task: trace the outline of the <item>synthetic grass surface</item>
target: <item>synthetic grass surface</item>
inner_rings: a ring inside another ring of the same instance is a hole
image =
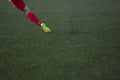
[[[30,9],[34,12],[39,19],[44,22],[52,29],[52,33],[47,34],[42,31],[40,27],[31,22],[26,18],[25,14],[19,11],[10,4],[5,0],[1,0],[0,3],[1,7],[0,8],[0,62],[0,80],[120,80],[120,41],[120,0],[57,0],[59,1],[53,0],[25,0]]]

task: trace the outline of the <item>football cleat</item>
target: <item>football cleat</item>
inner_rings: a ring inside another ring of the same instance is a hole
[[[44,32],[49,33],[47,32],[51,32],[51,29],[46,26],[45,23],[41,23],[41,28],[42,28]]]

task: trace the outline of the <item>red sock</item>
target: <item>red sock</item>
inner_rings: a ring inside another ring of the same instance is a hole
[[[39,21],[38,18],[31,12],[27,12],[26,15],[30,20],[38,25],[42,24],[41,23],[40,19]]]

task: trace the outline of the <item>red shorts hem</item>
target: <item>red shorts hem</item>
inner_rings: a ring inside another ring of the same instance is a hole
[[[25,2],[22,0],[11,0],[11,1],[15,7],[19,9],[19,10],[23,10],[25,7]]]

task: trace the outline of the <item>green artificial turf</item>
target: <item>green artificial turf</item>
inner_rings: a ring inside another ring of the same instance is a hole
[[[50,33],[44,33],[40,27],[31,22],[26,18],[25,14],[19,11],[15,8],[6,0],[1,0],[0,3],[1,7],[0,8],[0,80],[120,80],[120,0],[25,0],[30,9],[31,9],[41,21],[46,23],[53,31]]]

